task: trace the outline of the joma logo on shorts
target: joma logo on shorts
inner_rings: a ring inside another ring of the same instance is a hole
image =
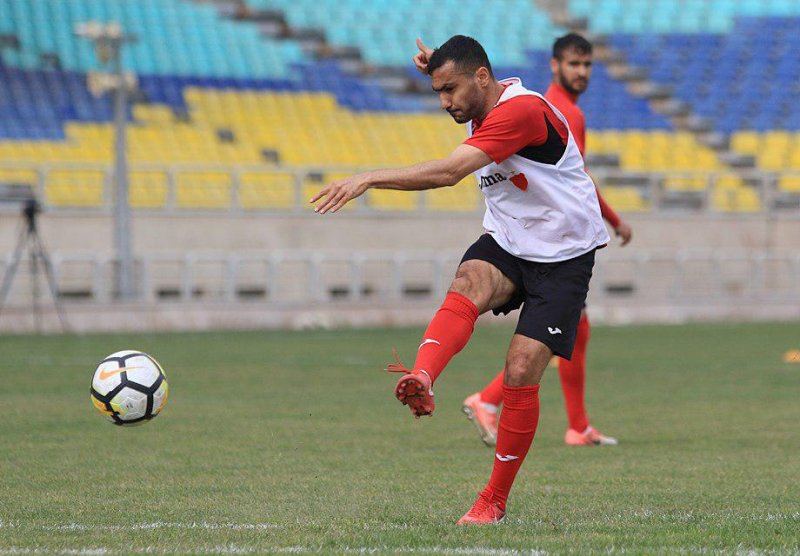
[[[481,176],[480,181],[480,189],[496,184],[502,181],[507,181],[506,177],[499,173],[492,174],[494,175]]]

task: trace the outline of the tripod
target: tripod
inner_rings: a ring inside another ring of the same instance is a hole
[[[0,312],[1,314],[7,300],[24,251],[28,249],[30,267],[32,300],[35,328],[37,332],[41,331],[40,291],[39,276],[40,268],[43,268],[45,275],[62,330],[67,332],[67,326],[59,299],[57,286],[53,269],[49,256],[38,232],[36,217],[42,210],[35,199],[26,200],[22,212],[24,218],[12,259],[5,273],[0,291]]]

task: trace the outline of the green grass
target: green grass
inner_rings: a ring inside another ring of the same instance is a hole
[[[261,553],[394,553],[507,554],[524,553],[727,554],[800,554],[800,365],[782,363],[783,351],[800,347],[800,327],[796,324],[594,327],[589,357],[588,406],[596,426],[622,439],[617,448],[567,448],[561,443],[566,424],[557,373],[550,369],[543,380],[541,418],[535,443],[512,491],[506,523],[495,527],[457,528],[452,524],[469,507],[488,476],[494,458],[460,412],[460,402],[498,371],[512,331],[505,327],[479,326],[469,346],[451,364],[437,383],[437,410],[434,418],[416,421],[390,394],[396,376],[381,372],[395,345],[409,361],[420,338],[420,329],[86,336],[82,337],[0,337],[0,554]],[[142,349],[160,360],[170,380],[170,398],[162,415],[142,427],[125,429],[108,424],[90,405],[88,390],[93,368],[104,355],[122,349]]]

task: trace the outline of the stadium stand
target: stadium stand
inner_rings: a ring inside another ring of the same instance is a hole
[[[671,88],[675,97],[690,107],[693,114],[710,121],[712,130],[730,138],[731,152],[752,157],[757,170],[778,173],[800,169],[800,151],[797,147],[800,127],[800,108],[793,100],[800,63],[791,53],[800,45],[796,30],[800,24],[800,4],[789,0],[707,0],[695,2],[678,2],[674,0],[656,0],[646,3],[629,0],[569,0],[570,14],[586,18],[590,30],[607,35],[611,46],[624,53],[629,63],[646,71],[650,81]],[[757,191],[743,179],[723,175],[717,182],[710,198],[717,211],[752,211],[761,208]],[[687,189],[704,188],[703,176],[666,179],[666,188],[676,185]],[[777,194],[795,195],[793,176],[777,176]],[[716,167],[697,165],[696,170],[721,170],[718,163]]]
[[[86,84],[87,73],[101,68],[89,43],[73,35],[73,25],[85,20],[118,21],[139,40],[124,50],[123,65],[138,75],[140,94],[131,110],[128,151],[132,165],[131,200],[135,207],[289,209],[297,206],[307,192],[348,169],[403,164],[447,153],[464,133],[441,115],[427,113],[420,97],[386,92],[373,80],[348,73],[338,61],[310,59],[296,41],[265,37],[256,22],[222,17],[215,5],[185,0],[76,0],[69,2],[0,0],[0,33],[16,36],[20,47],[3,49],[0,67],[0,181],[44,182],[45,201],[56,206],[92,207],[108,203],[108,167],[112,158],[111,99],[91,95]],[[612,45],[626,53],[633,64],[648,68],[654,81],[674,84],[677,96],[689,102],[699,114],[714,118],[718,130],[731,136],[734,151],[753,156],[761,170],[800,168],[799,110],[789,101],[791,76],[797,74],[797,60],[779,50],[792,42],[797,9],[787,2],[735,2],[724,0],[690,3],[658,0],[648,12],[641,2],[617,0],[569,0],[574,15],[590,15],[591,30],[609,33]],[[331,44],[358,48],[367,64],[400,68],[424,90],[428,81],[408,67],[409,46],[419,34],[434,44],[468,28],[486,45],[499,77],[516,75],[534,89],[545,90],[549,80],[549,48],[553,37],[564,31],[530,0],[502,0],[518,17],[500,22],[501,10],[482,10],[480,1],[437,3],[437,10],[419,11],[411,1],[346,2],[299,0],[248,0],[251,9],[281,9],[291,27],[319,27]],[[729,170],[712,150],[671,124],[597,62],[589,91],[580,100],[590,126],[588,151],[618,160],[620,172],[666,174],[660,182],[666,194],[703,191],[713,182],[712,207],[726,211],[759,210],[759,196],[750,184],[733,174],[709,182],[709,173]],[[480,202],[473,186],[412,196],[386,192],[371,193],[366,205],[378,209],[409,210],[421,207],[446,210],[474,210]],[[627,211],[651,210],[654,200],[643,188],[626,185],[606,189],[609,201]],[[776,72],[784,86],[759,87],[765,71]],[[766,51],[766,64],[748,63],[757,47]],[[780,190],[797,191],[790,178],[777,180]],[[465,20],[446,17],[457,8]],[[492,32],[502,22],[506,32]]]
[[[290,24],[294,26],[323,28],[330,43],[358,47],[367,62],[379,65],[403,66],[408,64],[410,56],[407,50],[397,45],[413,45],[416,37],[421,36],[432,44],[440,44],[453,35],[469,29],[473,36],[481,42],[491,59],[499,65],[523,66],[527,63],[526,54],[528,50],[545,51],[550,49],[553,39],[565,30],[554,25],[545,13],[529,0],[501,0],[494,9],[489,9],[479,0],[443,0],[436,2],[434,9],[421,9],[420,3],[413,0],[378,0],[367,2],[356,0],[249,0],[250,6],[276,8],[284,11]],[[514,13],[516,17],[508,18],[507,13]]]
[[[704,33],[727,34],[734,32],[737,21],[741,18],[766,17],[783,17],[800,16],[800,6],[793,0],[695,0],[691,1],[669,0],[651,0],[645,3],[638,0],[568,0],[569,12],[574,15],[587,18],[591,32],[602,34],[626,34],[659,35],[679,33]]]

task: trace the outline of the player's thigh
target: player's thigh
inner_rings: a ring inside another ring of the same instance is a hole
[[[480,313],[503,305],[510,300],[515,291],[516,287],[512,281],[506,276],[493,264],[484,260],[476,259],[462,261],[457,270],[456,275],[449,289],[450,293],[457,293],[468,298],[477,306]]]
[[[525,386],[539,383],[553,354],[552,350],[543,342],[520,334],[514,334],[507,354],[504,381],[507,386]]]
[[[527,297],[523,306],[517,326],[516,333],[539,341],[547,345],[554,354],[570,360],[575,343],[581,314],[584,308],[594,261],[594,251],[570,260],[541,266],[538,273],[531,274],[527,283]]]

